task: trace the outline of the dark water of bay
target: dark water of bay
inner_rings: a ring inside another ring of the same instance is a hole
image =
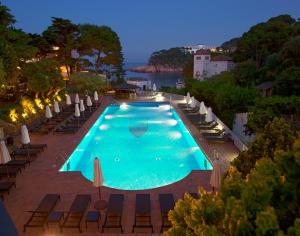
[[[160,87],[176,87],[176,83],[178,80],[182,80],[182,75],[179,73],[140,73],[128,71],[126,71],[126,78],[145,78],[151,81],[153,85],[154,82],[159,90]],[[131,68],[139,66],[145,65],[145,63],[126,63],[125,65],[125,69]]]

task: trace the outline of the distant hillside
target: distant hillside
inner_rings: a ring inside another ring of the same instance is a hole
[[[224,51],[231,52],[235,50],[237,46],[238,40],[241,38],[237,37],[235,38],[233,38],[225,42],[221,45],[221,47]]]
[[[149,59],[149,60],[148,64],[155,67],[162,67],[160,66],[167,67],[177,69],[179,69],[177,68],[183,69],[184,65],[189,58],[193,56],[192,55],[188,53],[182,48],[177,47],[175,48],[171,48],[167,50],[162,50],[152,53]]]

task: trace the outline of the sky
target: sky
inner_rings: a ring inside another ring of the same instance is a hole
[[[234,37],[239,37],[253,25],[267,20],[272,17],[282,14],[289,14],[296,19],[300,19],[300,0],[105,0],[10,0],[1,0],[2,4],[10,8],[17,21],[16,28],[20,28],[29,33],[42,33],[51,23],[51,17],[58,17],[70,19],[73,23],[89,23],[109,26],[119,35],[123,49],[126,63],[142,63],[147,62],[152,52],[173,47],[197,44],[204,44],[212,46],[219,46],[224,42]]]

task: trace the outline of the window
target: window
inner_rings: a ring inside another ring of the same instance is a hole
[[[197,56],[196,59],[197,60],[201,60],[201,56]]]
[[[209,56],[205,56],[205,60],[209,60]]]

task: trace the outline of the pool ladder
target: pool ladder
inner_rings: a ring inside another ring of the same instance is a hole
[[[65,163],[68,159],[68,155],[63,151],[61,151],[57,153],[55,157],[55,164],[52,166],[55,167],[58,165],[58,162],[61,158]],[[69,160],[66,164],[66,168],[68,172],[70,169],[70,162]]]

